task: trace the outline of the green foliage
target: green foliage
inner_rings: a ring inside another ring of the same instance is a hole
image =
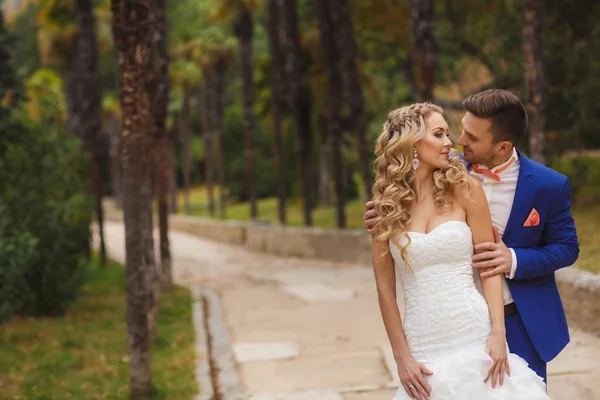
[[[2,11],[0,9],[0,124],[5,123],[13,109],[21,103],[23,91],[21,83],[18,79],[14,66],[11,62],[11,56],[9,50],[14,42],[14,37],[7,32],[4,23],[4,19]]]
[[[41,126],[16,120],[0,127],[0,180],[3,184],[0,194],[0,203],[4,209],[1,226],[9,227],[8,237],[12,237],[13,246],[0,252],[5,258],[18,253],[20,262],[12,266],[11,270],[20,269],[19,275],[11,274],[4,279],[15,279],[15,281],[6,281],[5,285],[24,288],[21,292],[23,304],[20,310],[29,314],[53,315],[63,313],[76,296],[79,287],[85,278],[87,262],[85,257],[89,248],[89,227],[91,216],[91,202],[85,194],[87,182],[84,175],[86,161],[80,149],[79,141],[61,130],[45,129]],[[8,297],[6,301],[15,301]]]
[[[56,126],[63,122],[66,117],[66,105],[63,88],[63,82],[61,78],[55,71],[48,69],[39,69],[26,79],[25,84],[28,99],[25,105],[28,115],[32,118],[43,123],[48,123]]]
[[[554,131],[559,135],[552,144],[554,148],[563,150],[571,148],[600,148],[600,137],[597,130],[600,125],[600,103],[597,96],[600,91],[600,62],[598,56],[600,52],[600,26],[597,19],[600,14],[600,2],[584,3],[576,2],[572,4],[558,0],[544,1],[547,18],[544,37],[545,77],[547,85],[546,122],[548,131]]]
[[[0,320],[4,320],[17,311],[33,314],[60,314],[73,301],[84,278],[87,265],[84,258],[89,248],[90,203],[85,194],[83,171],[85,160],[82,155],[78,141],[55,127],[42,125],[27,117],[25,109],[21,108],[21,85],[11,64],[6,47],[9,42],[0,14],[0,94],[3,99],[0,109],[0,221],[0,267]]]
[[[8,211],[6,206],[0,204],[0,236],[2,239],[0,242],[0,265],[2,265],[2,269],[0,269],[0,325],[2,325],[14,312],[22,307],[28,300],[31,297],[27,290],[26,279],[27,266],[31,264],[34,258],[37,244],[37,239],[28,232],[20,232],[11,225],[11,220],[8,215]]]
[[[40,63],[38,49],[38,28],[37,17],[39,10],[39,5],[33,4],[25,8],[22,13],[18,15],[10,27],[11,32],[14,36],[15,40],[11,47],[12,58],[17,67],[17,71],[23,76],[27,76],[40,67]]]
[[[560,172],[569,177],[571,188],[573,202],[578,206],[584,207],[600,203],[600,187],[598,184],[600,181],[600,157],[588,156],[583,156],[579,157],[564,157],[554,161],[552,168]]]

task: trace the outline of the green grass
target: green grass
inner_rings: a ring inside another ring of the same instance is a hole
[[[335,207],[333,206],[319,207],[312,212],[313,224],[314,227],[327,228],[331,229],[336,228],[336,224]],[[364,202],[358,200],[347,203],[346,208],[347,229],[363,229],[362,219],[364,212]],[[259,200],[257,205],[258,209],[259,219],[273,223],[278,223],[278,202],[277,198],[267,198]],[[302,203],[289,198],[286,209],[287,225],[294,226],[304,226]],[[226,218],[231,220],[246,221],[250,221],[250,208],[248,203],[228,204],[226,211]],[[191,215],[209,217],[208,209],[204,207],[192,207]],[[180,213],[183,213],[183,208],[180,206]]]
[[[30,400],[79,399],[83,400],[128,399],[128,361],[124,267],[113,262],[106,269],[97,268],[76,301],[65,316],[56,318],[34,318],[15,317],[0,329],[0,398]],[[158,336],[152,345],[151,356],[156,399],[192,399],[198,390],[194,375],[195,367],[194,332],[192,324],[190,292],[177,286],[173,291],[162,296],[160,315],[158,319]]]
[[[600,231],[599,227],[600,217],[600,204],[595,206],[583,209],[575,209],[573,213],[578,235],[580,246],[580,255],[576,264],[577,268],[600,274]]]

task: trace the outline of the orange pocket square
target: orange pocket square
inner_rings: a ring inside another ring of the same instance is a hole
[[[540,222],[540,218],[538,213],[536,209],[534,207],[523,225],[525,227],[531,227],[539,225]]]

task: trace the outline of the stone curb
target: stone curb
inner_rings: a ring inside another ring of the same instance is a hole
[[[197,362],[195,375],[199,386],[199,393],[195,399],[198,400],[213,400],[214,396],[214,390],[211,378],[211,374],[209,361],[208,340],[208,336],[204,325],[205,317],[203,307],[203,296],[201,291],[197,286],[188,287],[192,293],[193,311],[193,321],[196,339],[196,347]]]
[[[202,297],[208,301],[208,322],[209,332],[205,332],[197,336],[204,338],[204,347],[206,350],[205,365],[198,372],[198,374],[205,374],[200,379],[207,381],[211,388],[211,395],[215,396],[214,389],[211,380],[211,374],[208,357],[208,335],[212,341],[212,357],[216,365],[218,388],[223,400],[236,400],[242,398],[242,390],[233,356],[231,344],[227,327],[221,311],[222,310],[220,300],[217,294],[209,290],[195,286],[193,287],[194,299],[194,303],[202,308]],[[205,331],[204,318],[207,317],[202,314],[203,319],[199,323],[195,325],[197,332],[201,331]],[[207,400],[211,400],[216,397],[199,397],[198,399]],[[205,369],[207,365],[209,369]]]

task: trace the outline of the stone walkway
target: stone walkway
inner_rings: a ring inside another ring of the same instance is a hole
[[[388,344],[379,311],[372,272],[369,265],[353,265],[306,259],[285,258],[249,252],[241,248],[213,242],[173,231],[170,236],[174,260],[173,267],[175,280],[180,284],[198,286],[217,294],[237,365],[237,375],[245,398],[255,400],[390,400],[395,392],[396,371],[390,365]],[[550,364],[549,393],[554,400],[591,400],[600,398],[600,338],[572,329],[572,341],[564,352]],[[106,222],[108,256],[121,261],[125,260],[123,224]]]

